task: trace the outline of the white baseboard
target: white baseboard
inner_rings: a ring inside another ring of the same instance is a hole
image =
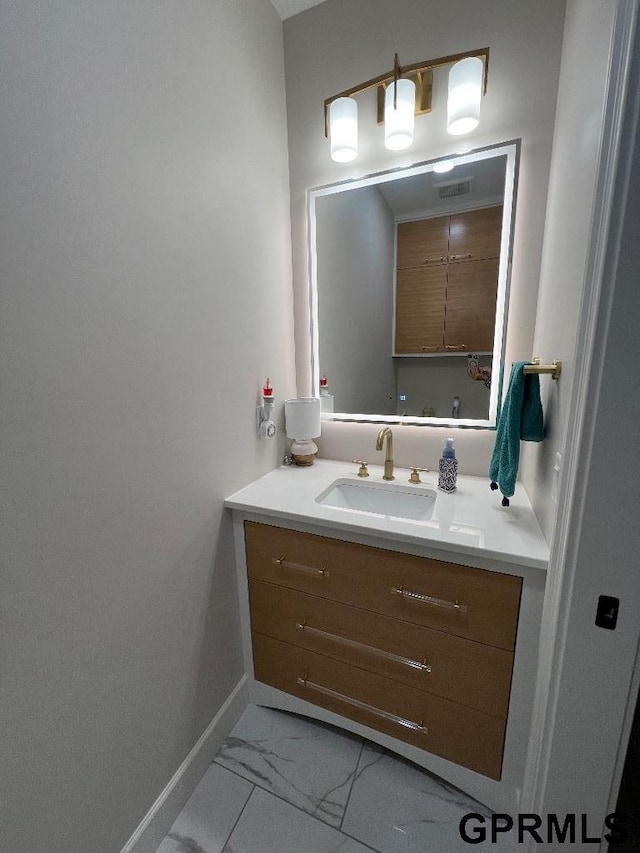
[[[223,741],[230,732],[248,704],[248,684],[246,675],[242,677],[235,688],[184,760],[121,851],[121,853],[155,853],[162,840],[217,753]]]

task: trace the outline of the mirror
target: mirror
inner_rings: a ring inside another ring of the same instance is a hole
[[[324,419],[482,427],[495,426],[503,376],[503,357],[519,142],[511,142],[309,191],[309,239],[313,393],[321,397]],[[320,382],[326,375],[328,387]]]

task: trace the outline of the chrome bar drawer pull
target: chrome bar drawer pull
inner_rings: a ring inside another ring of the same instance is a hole
[[[329,577],[329,570],[325,567],[320,568],[307,566],[302,564],[287,561],[285,557],[273,558],[272,563],[290,570],[314,575],[318,575],[327,578]]]
[[[408,729],[419,732],[425,735],[428,735],[428,729],[423,720],[419,723],[382,710],[368,704],[347,696],[323,686],[309,681],[307,676],[296,678],[297,684],[311,690],[335,699],[376,716]]]
[[[453,610],[462,614],[467,612],[467,605],[460,603],[456,600],[455,602],[426,595],[405,589],[404,586],[391,588],[392,594],[398,595],[409,600],[441,608]]]
[[[330,633],[308,625],[306,621],[296,622],[296,629],[310,635],[335,642],[353,649],[371,654],[380,658],[431,674],[432,668],[425,660],[420,661],[401,656],[378,648],[367,645],[351,639]]]

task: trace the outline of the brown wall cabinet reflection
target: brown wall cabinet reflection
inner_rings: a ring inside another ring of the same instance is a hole
[[[395,306],[395,355],[451,354],[457,352],[491,352],[493,347],[502,219],[502,205],[443,217],[400,223],[397,230],[397,260]]]

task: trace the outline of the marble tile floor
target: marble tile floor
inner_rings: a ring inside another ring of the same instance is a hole
[[[504,837],[497,843],[464,843],[459,834],[459,819],[469,811],[489,815],[489,810],[434,776],[356,736],[297,715],[249,705],[163,841],[156,853],[373,853],[467,853],[471,850],[490,850],[494,853],[507,853],[514,849]]]

